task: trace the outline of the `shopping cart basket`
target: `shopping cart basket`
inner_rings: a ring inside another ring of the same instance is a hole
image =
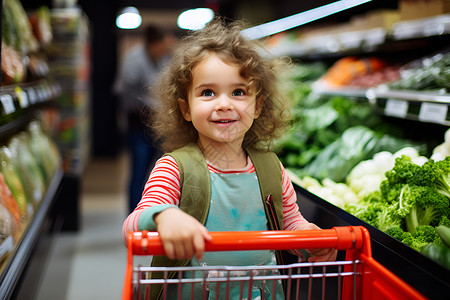
[[[425,297],[375,260],[372,256],[369,231],[361,226],[345,226],[322,230],[280,231],[222,232],[209,232],[213,239],[205,244],[205,251],[270,250],[333,248],[345,251],[345,260],[333,262],[300,263],[272,266],[233,266],[167,267],[163,268],[134,266],[133,256],[164,255],[164,251],[157,232],[134,232],[127,235],[128,259],[125,276],[122,300],[129,299],[140,295],[139,299],[147,297],[149,290],[157,285],[162,286],[161,299],[172,299],[167,292],[169,288],[178,289],[178,299],[182,299],[182,288],[191,285],[203,286],[201,294],[195,294],[195,289],[191,287],[189,299],[206,299],[213,283],[215,288],[222,287],[221,293],[217,292],[217,299],[237,299],[251,299],[251,288],[244,289],[244,285],[252,286],[256,282],[260,282],[260,286],[271,285],[279,279],[285,283],[285,299],[361,299],[366,300],[393,299],[426,299]],[[241,285],[241,292],[239,296],[230,296],[229,287],[237,284]],[[151,272],[163,272],[162,279],[152,278]],[[189,277],[183,274],[192,274],[199,271],[202,275]],[[174,271],[178,272],[176,276],[171,278],[167,275]],[[318,292],[311,289],[318,286]],[[285,272],[275,272],[282,269]],[[222,292],[225,287],[225,294]]]

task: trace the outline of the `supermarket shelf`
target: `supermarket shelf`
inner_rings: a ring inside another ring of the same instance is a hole
[[[424,122],[442,124],[440,125],[450,126],[450,94],[441,92],[433,92],[389,90],[378,88],[372,88],[370,89],[342,89],[336,90],[318,91],[318,93],[325,95],[335,95],[348,97],[354,99],[361,99],[368,100],[374,107],[376,111],[387,116]]]
[[[334,90],[324,90],[316,91],[317,93],[322,95],[337,96],[343,96],[356,99],[362,99],[366,100],[368,99],[367,94],[368,90],[366,89],[338,89]]]
[[[383,265],[416,289],[430,299],[441,299],[450,294],[450,270],[440,265],[423,255],[372,226],[299,186],[294,184],[299,206],[303,216],[310,221],[325,229],[335,226],[363,226],[368,229],[371,237],[372,250],[374,258]]]
[[[44,222],[52,207],[59,191],[63,176],[62,169],[58,169],[55,173],[49,186],[47,192],[40,205],[29,224],[22,237],[8,261],[5,263],[5,267],[0,275],[0,299],[9,299],[11,296],[27,264]]]
[[[0,101],[2,116],[7,116],[17,112],[51,100],[61,94],[61,88],[59,82],[49,82],[47,79],[34,82],[20,83],[14,85],[0,86]]]
[[[434,36],[449,34],[450,32],[450,15],[442,15],[434,17],[417,20],[405,21],[401,21],[393,24],[392,29],[392,40],[401,40],[417,38],[424,38]]]
[[[373,96],[378,99],[393,99],[411,101],[416,101],[425,102],[446,104],[450,104],[450,95],[442,92],[434,92],[430,91],[428,92],[416,91],[412,91],[404,90],[406,91],[397,90],[393,90],[385,91],[374,89],[370,89],[366,91],[366,95],[370,100]]]
[[[393,24],[391,30],[379,27],[368,29],[343,32],[335,32],[314,36],[304,38],[298,41],[284,41],[268,50],[272,55],[279,56],[285,55],[295,57],[301,57],[334,55],[338,53],[348,53],[349,51],[370,52],[377,47],[382,45],[410,39],[414,39],[425,38],[448,35],[450,32],[450,15],[440,15],[434,17],[416,20],[406,21],[401,21]]]

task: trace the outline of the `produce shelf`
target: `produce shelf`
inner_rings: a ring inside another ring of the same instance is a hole
[[[41,80],[33,82],[20,83],[14,85],[0,86],[0,113],[1,123],[9,123],[14,120],[19,116],[30,110],[39,106],[47,104],[61,94],[61,88],[59,83],[46,80]]]
[[[297,195],[297,202],[303,215],[306,219],[322,228],[330,228],[334,226],[364,226],[369,230],[371,238],[373,257],[383,265],[427,297],[431,299],[443,299],[450,294],[450,270],[442,266],[390,236],[332,204],[299,186],[294,183],[294,187]]]
[[[392,28],[377,27],[368,29],[325,33],[318,35],[308,37],[295,41],[283,41],[269,49],[270,54],[277,56],[309,57],[310,56],[315,57],[319,55],[332,55],[338,53],[345,53],[356,50],[363,52],[370,52],[380,46],[413,39],[420,39],[434,37],[445,36],[450,33],[450,14],[434,16],[433,17],[415,20],[401,21],[392,24]]]
[[[425,92],[421,91],[395,90],[387,90],[383,88],[359,89],[343,89],[334,90],[326,90],[317,92],[323,95],[336,95],[348,97],[352,99],[361,99],[368,100],[374,107],[376,111],[387,116],[424,122],[440,124],[450,126],[450,94],[430,91]]]
[[[429,18],[419,19],[420,20],[401,21],[393,24],[392,28],[392,32],[391,36],[393,40],[402,40],[416,38],[422,38],[441,35],[448,34],[450,33],[450,14],[448,15],[441,15]]]
[[[0,299],[9,299],[11,296],[27,264],[32,253],[42,227],[56,199],[60,188],[63,175],[63,171],[60,167],[55,173],[44,197],[38,209],[33,216],[28,226],[25,230],[21,238],[18,242],[12,253],[8,258],[0,274]]]
[[[375,92],[368,91],[366,95],[368,96],[370,102],[375,105],[377,110],[388,116],[439,124],[450,126],[450,116],[449,112],[450,100],[450,94],[445,94],[437,92],[395,91]]]

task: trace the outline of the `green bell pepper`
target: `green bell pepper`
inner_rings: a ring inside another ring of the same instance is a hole
[[[421,253],[426,256],[440,264],[450,269],[450,248],[446,247],[445,245],[435,244],[427,244],[429,245],[425,245],[421,250]]]

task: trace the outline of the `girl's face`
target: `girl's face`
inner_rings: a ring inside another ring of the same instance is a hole
[[[260,109],[256,104],[256,98],[254,93],[250,93],[248,80],[240,76],[238,67],[224,63],[217,55],[211,54],[197,65],[192,72],[192,83],[189,89],[188,98],[188,102],[179,98],[180,107],[184,117],[187,121],[191,121],[198,132],[200,144],[206,147],[212,143],[229,143],[242,145],[245,134],[259,115]]]

